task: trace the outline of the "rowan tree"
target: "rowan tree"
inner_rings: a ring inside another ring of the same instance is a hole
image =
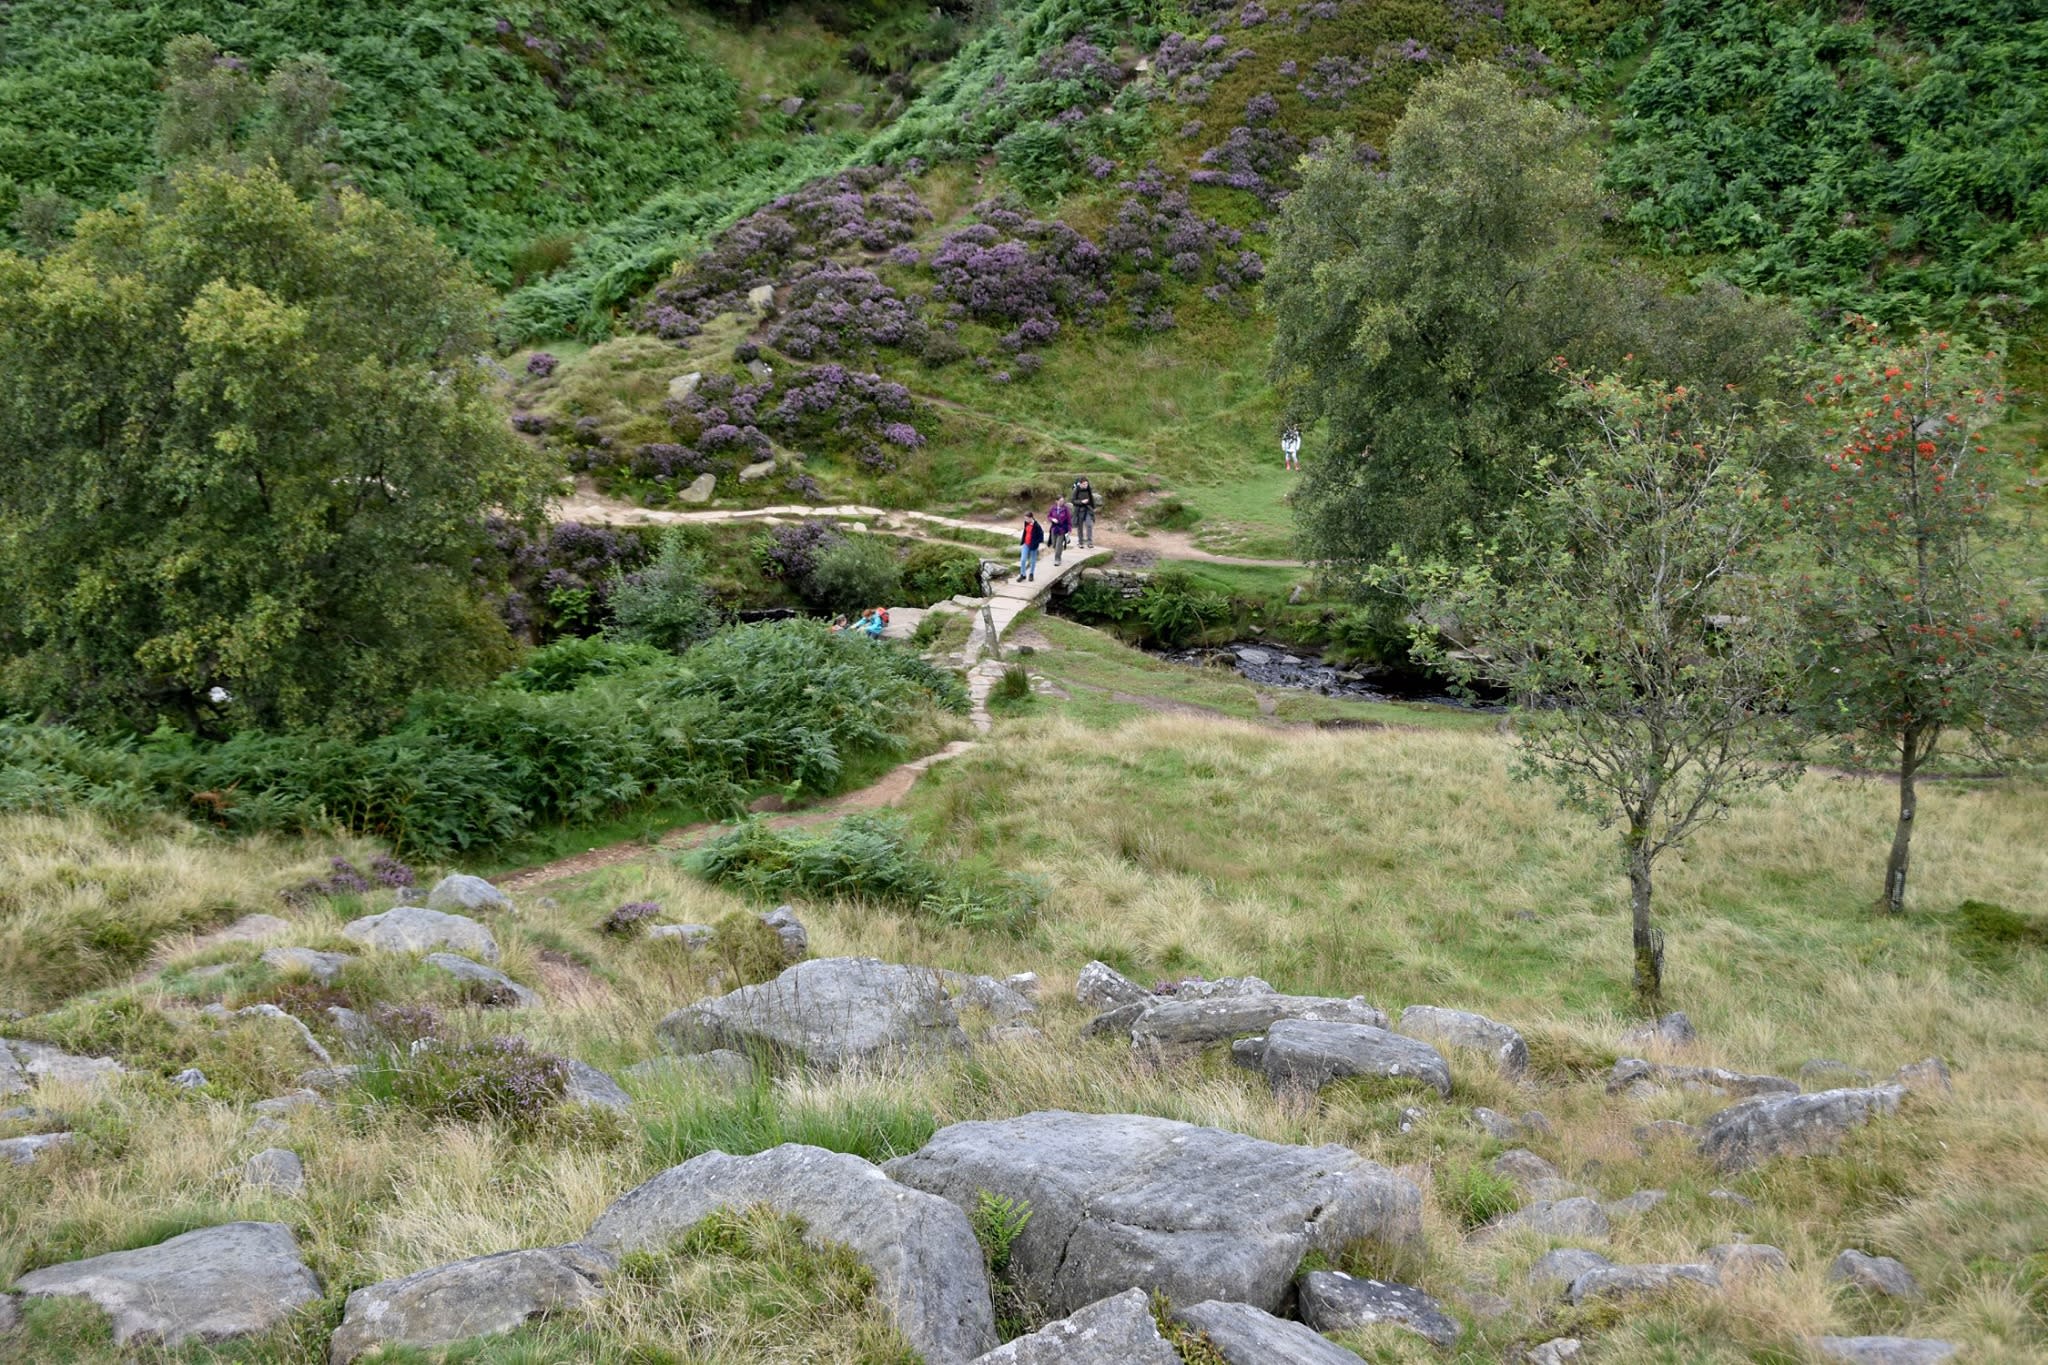
[[[1999,357],[1939,333],[1924,332],[1909,342],[1890,342],[1872,323],[1859,320],[1809,393],[1823,465],[1801,489],[1799,501],[1815,567],[1796,581],[1798,614],[1811,662],[1801,713],[1813,729],[1836,738],[1855,762],[1884,762],[1897,777],[1900,800],[1878,903],[1893,914],[1903,912],[1917,805],[1917,778],[1948,737],[1962,737],[1987,750],[2039,728],[2048,712],[2048,669],[2040,602],[2002,560],[1996,498],[2010,458],[1995,451],[1986,436],[2006,402],[1999,380]]]

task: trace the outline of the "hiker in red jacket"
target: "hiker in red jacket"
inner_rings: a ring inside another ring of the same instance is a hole
[[[1045,538],[1045,531],[1033,513],[1026,514],[1020,539],[1019,581],[1034,581],[1039,549]]]

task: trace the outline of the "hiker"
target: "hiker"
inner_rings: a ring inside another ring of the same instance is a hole
[[[862,628],[870,640],[878,640],[882,638],[887,623],[886,612],[878,606],[870,609],[862,618]]]
[[[1059,566],[1073,525],[1072,512],[1064,495],[1057,495],[1049,510],[1047,521],[1052,541],[1054,564]]]
[[[1298,472],[1300,468],[1299,461],[1299,452],[1302,442],[1301,434],[1297,423],[1290,421],[1284,429],[1281,440],[1285,469]]]
[[[1039,549],[1045,537],[1044,530],[1034,514],[1027,512],[1020,537],[1019,581],[1034,581]]]
[[[1093,532],[1097,507],[1096,496],[1087,476],[1080,476],[1075,479],[1072,486],[1071,501],[1077,544],[1079,548],[1093,548]]]
[[[849,622],[844,614],[835,617],[829,628],[831,633],[843,633],[849,629]]]

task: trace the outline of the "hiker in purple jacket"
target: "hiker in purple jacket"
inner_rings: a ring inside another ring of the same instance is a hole
[[[1047,519],[1053,550],[1053,561],[1055,565],[1060,564],[1073,524],[1072,511],[1064,495],[1057,495],[1049,510]]]

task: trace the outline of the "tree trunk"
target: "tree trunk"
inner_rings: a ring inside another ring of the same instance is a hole
[[[1921,730],[1908,730],[1902,737],[1899,776],[1899,805],[1894,837],[1887,862],[1881,905],[1890,914],[1902,914],[1910,859],[1910,848],[1917,805],[1915,781],[1918,768],[1932,749],[1921,749]]]
[[[1635,990],[1643,1006],[1654,1014],[1661,1008],[1661,980],[1663,960],[1663,937],[1651,926],[1652,884],[1651,860],[1647,845],[1647,830],[1632,827],[1625,841],[1626,859],[1631,892],[1632,934]]]

